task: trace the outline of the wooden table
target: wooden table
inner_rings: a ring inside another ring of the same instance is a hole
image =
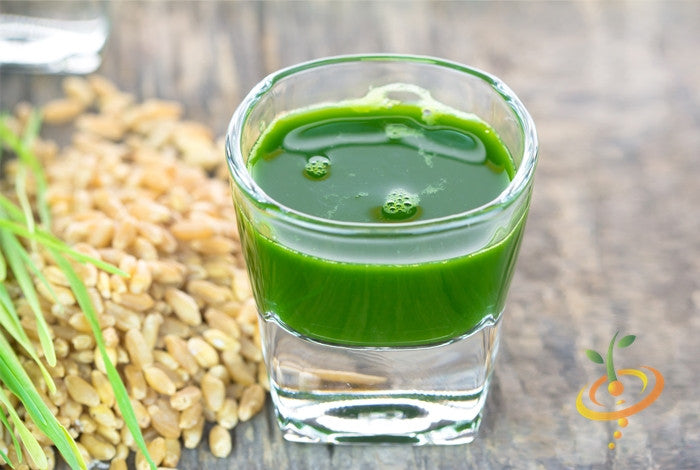
[[[243,94],[269,71],[318,56],[375,51],[436,55],[480,67],[499,76],[517,92],[537,122],[541,148],[533,205],[505,319],[502,346],[480,436],[472,445],[449,447],[339,447],[293,444],[282,440],[271,408],[235,430],[233,454],[226,461],[213,458],[206,449],[184,454],[180,468],[292,469],[621,468],[700,468],[700,261],[700,2],[426,2],[112,2],[112,30],[100,72],[140,98],[158,97],[183,101],[188,118],[200,120],[221,134]],[[660,399],[631,418],[615,451],[606,448],[617,423],[587,420],[576,411],[576,394],[602,374],[602,367],[587,360],[584,349],[606,350],[610,337],[617,331],[638,336],[633,346],[616,352],[617,367],[655,366],[666,378]],[[40,103],[59,95],[59,78],[2,73],[0,106],[5,109],[22,99]]]

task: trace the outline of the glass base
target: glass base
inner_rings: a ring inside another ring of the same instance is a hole
[[[271,393],[280,427],[286,440],[298,442],[343,444],[374,443],[425,445],[465,444],[474,440],[480,423],[499,341],[499,321],[489,318],[467,335],[436,345],[413,347],[349,347],[326,344],[303,337],[291,331],[271,316],[261,320],[264,353],[270,376]]]

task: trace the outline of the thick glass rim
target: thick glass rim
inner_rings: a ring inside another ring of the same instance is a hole
[[[281,69],[268,75],[255,85],[241,102],[233,114],[226,133],[225,146],[228,167],[234,182],[245,195],[255,202],[258,207],[285,219],[291,223],[308,229],[338,234],[397,235],[410,235],[477,224],[494,217],[513,203],[529,187],[537,163],[538,143],[535,125],[529,113],[514,92],[500,79],[480,69],[437,57],[401,54],[356,54],[327,57],[304,62]],[[511,182],[496,198],[476,208],[442,217],[416,221],[391,223],[338,221],[315,216],[288,207],[267,195],[253,179],[249,173],[237,139],[232,138],[240,135],[253,107],[280,81],[295,74],[324,66],[363,61],[406,62],[427,64],[454,70],[479,78],[499,94],[514,113],[523,132],[523,157]]]

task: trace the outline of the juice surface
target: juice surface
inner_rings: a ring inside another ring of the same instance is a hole
[[[513,164],[508,152],[490,127],[482,121],[461,119],[451,115],[442,114],[430,117],[431,125],[425,124],[423,110],[418,106],[398,105],[388,109],[324,108],[288,116],[277,121],[255,148],[248,163],[252,177],[269,196],[288,207],[304,213],[327,219],[357,222],[382,222],[424,220],[450,215],[478,207],[496,198],[508,184],[513,173]],[[385,205],[397,199],[410,205],[405,211]]]
[[[255,146],[247,163],[254,180],[268,195],[289,208],[322,218],[356,222],[393,223],[437,218],[479,207],[498,196],[509,183],[514,171],[513,161],[493,130],[482,121],[444,114],[426,117],[419,106],[400,105],[389,108],[332,107],[298,112],[274,121]],[[523,219],[499,242],[479,252],[462,257],[417,264],[363,264],[332,261],[295,251],[256,231],[241,212],[238,224],[256,299],[260,310],[275,316],[292,329],[308,337],[337,344],[373,346],[408,346],[441,342],[467,333],[489,316],[497,317],[502,311],[521,236]]]

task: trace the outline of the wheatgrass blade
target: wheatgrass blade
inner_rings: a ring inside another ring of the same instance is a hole
[[[41,361],[34,347],[27,337],[20,324],[19,330],[15,327],[13,318],[16,314],[7,308],[3,303],[0,307],[0,324],[26,352],[29,357],[37,364],[50,393],[56,393],[56,386],[49,372]]]
[[[0,457],[2,457],[6,463],[7,462],[9,463],[7,464],[11,467],[9,468],[14,468],[14,466],[10,463],[9,458],[6,453],[1,450],[3,449],[0,449]]]
[[[36,112],[32,111],[25,126],[23,136],[16,149],[16,153],[21,163],[18,168],[15,180],[15,192],[24,216],[24,222],[29,232],[34,233],[35,229],[34,214],[26,188],[28,175],[27,168],[31,169],[36,183],[38,195],[46,192],[46,181],[39,161],[31,150],[31,145],[38,134],[40,127],[40,120]],[[30,305],[36,316],[37,333],[47,362],[50,366],[56,366],[56,358],[50,331],[37,300]],[[22,258],[25,266],[29,266],[37,277],[48,289],[55,300],[56,296],[51,286],[20,243],[16,239],[9,244],[16,244],[19,249],[13,253],[12,259],[15,254]],[[37,251],[35,240],[30,240],[32,250]],[[16,266],[12,266],[13,273],[17,279]],[[22,286],[23,292],[27,295],[26,288]],[[20,277],[25,277],[23,272]],[[0,210],[0,216],[4,215]]]
[[[24,214],[21,209],[16,206],[11,200],[4,195],[0,194],[0,206],[6,211],[8,216],[16,222],[22,222],[24,219]]]
[[[45,247],[57,250],[82,263],[89,263],[102,270],[111,274],[116,274],[125,277],[129,276],[127,273],[115,266],[86,254],[79,252],[52,235],[40,229],[36,229],[35,232],[31,232],[21,225],[5,218],[0,218],[0,229],[5,229],[8,231],[27,239],[35,240]],[[0,205],[3,205],[2,197],[0,197]]]
[[[3,283],[3,284],[0,284],[0,325],[19,343],[24,345],[26,341],[29,341],[9,295]]]
[[[24,252],[24,248],[21,243],[17,240],[13,234],[6,231],[0,231],[0,246],[6,257],[13,274],[24,295],[31,310],[34,312],[36,321],[38,337],[47,362],[52,367],[56,365],[56,359],[55,352],[49,329],[40,306],[38,295],[30,275],[26,267],[23,262],[23,258],[20,252]]]
[[[7,266],[5,258],[2,254],[1,250],[0,253],[0,283],[2,283],[6,280],[7,274]]]
[[[0,318],[0,322],[16,341],[20,344],[39,367],[46,383],[52,393],[55,391],[55,384],[49,373],[46,369],[44,365],[39,359],[35,349],[27,337],[20,322],[11,299],[4,286],[0,285],[0,299],[4,307],[4,311],[14,319],[14,323],[9,323],[4,320],[9,318],[5,315]],[[22,247],[22,248],[12,252],[22,258],[23,264],[31,269],[40,282],[45,285],[50,293],[55,297],[55,294],[52,287],[41,271],[37,268],[31,258]],[[24,214],[6,198],[2,196],[4,198],[0,213],[2,220],[6,220],[5,203],[9,203],[10,211],[13,217],[18,218],[24,218]],[[0,236],[0,256],[5,264],[5,258],[2,254],[4,247]],[[55,355],[53,352],[53,341],[46,360],[48,361],[53,354],[55,362]],[[40,319],[45,319],[42,314]]]
[[[37,280],[43,284],[47,289],[51,295],[52,299],[56,301],[57,297],[53,288],[42,272],[36,265],[36,264],[28,252],[24,249],[18,251],[18,255],[21,257],[29,271],[35,276]],[[33,247],[33,251],[36,252],[36,247]]]
[[[18,255],[23,259],[24,263],[34,275],[36,280],[35,283],[38,282],[42,284],[46,289],[51,298],[54,302],[59,308],[63,308],[64,306],[58,302],[58,298],[52,285],[51,284],[42,272],[36,265],[34,261],[29,254],[24,250],[18,250]]]
[[[68,432],[58,421],[41,397],[5,336],[0,331],[0,380],[4,386],[20,400],[29,418],[35,423],[39,430],[49,438],[71,468],[87,468],[80,452],[75,442]],[[7,263],[26,300],[36,317],[38,332],[47,362],[53,366],[56,360],[55,355],[43,314],[39,306],[37,294],[24,262],[28,262],[34,272],[39,271],[22,245],[15,237],[14,231],[0,226],[0,255],[4,252],[3,260]],[[28,147],[38,131],[39,122],[35,116],[25,129],[24,138],[20,141],[5,124],[4,118],[0,119],[0,143],[4,143],[18,156],[18,160],[25,166],[32,166],[40,172],[38,161]],[[7,330],[39,365],[50,390],[55,390],[55,386],[47,370],[38,358],[22,327],[11,299],[3,284],[0,299],[8,326]],[[21,230],[30,235],[27,239],[42,242],[35,235],[36,228],[33,223],[30,211],[20,209],[5,197],[0,202],[0,221],[22,227],[18,222],[31,223],[32,230],[24,226]],[[30,441],[32,437],[15,422],[15,427],[22,438],[27,452],[31,455],[33,461],[45,469],[48,465],[42,449]],[[45,192],[46,186],[42,173],[37,178],[37,190]],[[16,421],[12,414],[17,412],[10,406],[8,410],[12,419]],[[20,200],[26,192],[21,187],[18,196]],[[22,449],[17,445],[18,459],[22,456]],[[21,185],[25,180],[22,176],[19,180]],[[15,222],[11,221],[8,216],[13,218]],[[45,342],[48,337],[48,348]],[[16,435],[10,431],[14,439]]]
[[[67,431],[57,420],[53,413],[49,410],[36,389],[4,335],[0,333],[0,379],[4,384],[22,403],[28,415],[41,431],[49,438],[71,468],[87,468],[75,442]],[[10,407],[12,411],[9,410],[11,418],[14,411],[14,408]]]
[[[48,464],[47,459],[37,440],[34,436],[28,429],[15,410],[4,391],[0,387],[0,403],[3,404],[8,411],[10,418],[27,452],[36,465],[41,469],[48,469]],[[18,454],[18,458],[21,463],[21,450]]]
[[[2,322],[6,330],[11,333],[14,338],[19,341],[29,340],[21,324],[21,321],[14,306],[11,296],[4,283],[0,283],[0,306],[7,311],[8,319],[6,322]]]
[[[19,154],[20,159],[32,170],[36,185],[37,192],[36,197],[40,223],[47,229],[50,229],[50,213],[47,202],[46,193],[48,184],[40,161],[31,149],[31,145],[39,134],[41,126],[41,117],[40,113],[33,109],[30,114],[25,125],[24,131],[21,142],[26,151]]]
[[[0,324],[25,351],[29,356],[38,366],[50,392],[55,393],[56,387],[52,377],[44,365],[39,358],[35,348],[29,339],[22,325],[11,298],[4,285],[0,282]]]
[[[9,293],[5,287],[4,283],[0,283],[0,316],[0,323],[7,332],[19,343],[23,345],[30,341],[29,340],[24,330]]]
[[[151,458],[139,426],[125,387],[115,367],[108,356],[96,312],[88,293],[87,289],[67,259],[56,250],[48,248],[58,266],[63,272],[67,279],[78,303],[90,325],[98,348],[102,357],[107,375],[113,389],[115,397],[125,423],[140,450],[146,458],[152,470],[156,470],[156,466]]]
[[[25,127],[24,136],[20,139],[5,123],[6,116],[0,116],[0,141],[6,144],[9,149],[13,151],[20,161],[29,167],[34,173],[36,180],[38,199],[38,210],[42,224],[46,227],[50,227],[50,218],[45,196],[47,185],[46,179],[41,169],[40,163],[31,150],[30,145],[38,133],[40,125],[40,119],[38,114],[33,110]]]
[[[21,452],[21,446],[9,422],[5,413],[0,412],[0,420],[7,430],[11,438],[13,444],[15,448],[15,451],[18,456],[22,455]],[[6,454],[2,453],[2,455],[6,462],[13,468],[14,468],[11,463],[9,458]]]

